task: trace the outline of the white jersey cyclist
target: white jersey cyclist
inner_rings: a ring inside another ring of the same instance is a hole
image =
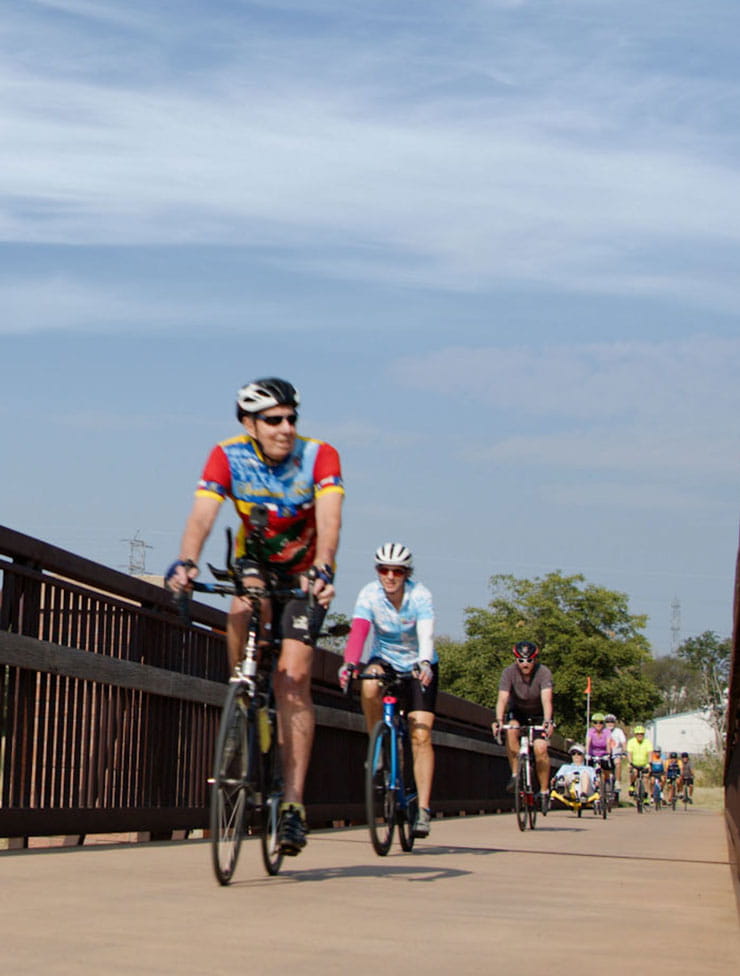
[[[395,670],[406,674],[423,661],[429,661],[432,665],[439,660],[433,645],[434,616],[431,593],[425,585],[410,578],[406,581],[401,605],[398,610],[391,603],[378,580],[374,580],[363,587],[358,596],[353,613],[353,639],[349,640],[345,652],[345,660],[355,664],[360,661],[364,644],[372,625],[372,634],[369,658],[380,658],[392,665]],[[355,627],[355,621],[368,623],[366,627]]]

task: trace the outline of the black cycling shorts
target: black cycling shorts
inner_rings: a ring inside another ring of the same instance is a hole
[[[279,602],[274,606],[273,623],[273,635],[277,640],[292,639],[301,641],[314,646],[328,609],[316,603],[309,609],[307,599],[294,598],[285,603]]]
[[[538,725],[542,726],[544,723],[544,717],[541,713],[533,715],[516,709],[517,708],[510,708],[505,717],[506,722],[517,721],[522,726],[526,726],[530,723],[533,725]],[[533,733],[533,741],[545,738],[544,733],[540,731]]]
[[[439,677],[438,672],[439,668],[437,663],[431,664],[433,676],[432,680],[427,687],[423,687],[418,679],[411,673],[401,675],[402,681],[400,687],[397,691],[399,706],[407,715],[411,712],[418,711],[423,711],[435,714]],[[371,665],[384,663],[380,657],[374,657],[368,661],[366,667]]]

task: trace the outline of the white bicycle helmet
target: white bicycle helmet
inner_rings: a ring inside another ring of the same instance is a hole
[[[241,421],[244,415],[251,415],[259,413],[272,407],[286,405],[297,409],[300,402],[300,394],[288,381],[273,377],[254,380],[240,388],[237,394],[236,405],[237,418]]]
[[[376,550],[374,558],[376,567],[382,565],[400,567],[406,569],[409,574],[412,572],[413,566],[412,552],[402,543],[395,542],[387,542],[382,545]]]

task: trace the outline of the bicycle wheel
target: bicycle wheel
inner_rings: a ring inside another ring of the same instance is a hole
[[[210,831],[213,868],[219,883],[225,885],[231,881],[239,854],[249,793],[248,782],[249,770],[250,740],[254,734],[254,727],[248,717],[247,706],[242,689],[237,682],[229,686],[217,740],[210,803]]]
[[[396,794],[391,781],[391,729],[382,721],[378,721],[371,735],[367,753],[365,786],[366,812],[372,845],[376,853],[380,856],[386,855],[391,846],[395,824],[396,806]]]
[[[268,875],[273,876],[279,872],[283,859],[283,854],[280,847],[278,833],[280,810],[283,797],[282,773],[277,733],[276,717],[273,710],[263,710],[264,717],[260,720],[266,723],[266,728],[262,730],[261,745],[264,750],[265,738],[269,734],[269,745],[266,751],[262,752],[260,793],[262,798],[261,817],[261,846],[263,862]]]
[[[402,741],[403,747],[399,751],[403,763],[402,776],[404,799],[403,808],[399,803],[397,810],[397,820],[399,831],[399,839],[403,851],[409,852],[413,849],[414,841],[414,828],[418,814],[418,797],[413,768],[413,758],[411,746],[407,734],[404,734]]]
[[[643,812],[644,800],[644,786],[641,777],[638,776],[635,787],[636,811],[641,814]]]
[[[515,808],[518,826],[521,831],[525,831],[527,824],[527,795],[526,772],[524,763],[520,761],[518,770],[514,796],[515,796]]]
[[[656,784],[653,791],[653,801],[655,810],[658,811],[660,810],[662,802],[660,787]]]
[[[599,795],[600,812],[603,820],[607,819],[609,808],[608,794],[609,790],[609,783],[608,774],[604,771],[602,771],[602,775],[600,780]]]

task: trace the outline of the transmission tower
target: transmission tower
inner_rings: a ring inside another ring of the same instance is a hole
[[[671,605],[671,654],[675,653],[680,642],[681,620],[681,608],[679,599],[675,596]]]
[[[144,575],[146,572],[146,559],[145,550],[153,548],[139,538],[139,529],[133,538],[120,540],[129,544],[129,557],[128,570],[129,574],[136,576]]]

